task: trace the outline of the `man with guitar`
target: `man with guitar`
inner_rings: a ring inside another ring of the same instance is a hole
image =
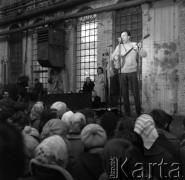
[[[139,85],[137,75],[137,60],[138,56],[145,57],[147,56],[146,51],[142,49],[141,45],[141,41],[140,43],[131,42],[130,37],[131,35],[129,31],[126,31],[122,32],[121,37],[118,39],[119,43],[112,55],[113,62],[116,69],[119,69],[120,77],[120,83],[121,91],[124,101],[125,116],[130,116],[130,111],[129,90],[129,85],[133,93],[135,104],[136,111],[138,116],[141,114],[141,105],[140,98]]]

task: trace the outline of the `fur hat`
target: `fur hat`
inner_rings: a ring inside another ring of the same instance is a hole
[[[136,133],[140,134],[142,138],[144,143],[144,147],[147,149],[150,149],[158,137],[158,133],[155,127],[155,124],[153,119],[150,115],[146,114],[143,114],[139,116],[136,120],[134,130]]]
[[[52,119],[48,121],[43,128],[41,135],[41,139],[44,139],[50,136],[54,135],[58,135],[63,136],[65,137],[68,132],[68,128],[66,123],[65,122],[60,120],[61,119]]]
[[[35,150],[35,159],[36,159],[41,163],[47,165],[57,165],[63,168],[66,168],[68,163],[69,154],[67,144],[65,139],[58,135],[54,135],[45,139],[39,144]]]
[[[69,133],[74,134],[80,134],[82,130],[86,124],[86,120],[85,116],[81,113],[80,112],[76,112],[71,120],[69,125],[70,127]]]
[[[63,102],[58,101],[54,103],[53,103],[50,108],[53,109],[57,109],[58,111],[59,117],[61,118],[65,112],[66,112],[67,108],[66,104]]]
[[[81,133],[81,140],[84,146],[88,149],[104,147],[105,144],[107,139],[106,133],[105,131],[100,125],[96,124],[89,124],[85,126]]]

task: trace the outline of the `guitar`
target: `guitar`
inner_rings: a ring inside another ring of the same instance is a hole
[[[124,56],[119,56],[119,55],[114,57],[114,65],[116,69],[121,69],[125,64],[125,59],[128,54],[135,48],[133,46],[131,49],[124,54]],[[150,35],[151,34],[148,34],[144,36],[136,45],[137,46],[142,43],[144,39],[148,38]]]

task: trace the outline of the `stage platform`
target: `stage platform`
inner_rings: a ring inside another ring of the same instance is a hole
[[[57,101],[60,101],[65,102],[68,108],[73,111],[78,110],[85,108],[92,108],[92,100],[91,93],[66,93],[64,94],[49,94],[41,95],[39,99],[45,103],[47,107],[48,106],[49,106],[53,103]]]

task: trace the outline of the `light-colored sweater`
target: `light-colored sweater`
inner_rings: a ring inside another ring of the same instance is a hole
[[[124,58],[120,58],[122,59],[120,60],[126,62],[124,63],[121,62],[121,64],[123,64],[123,65],[121,69],[121,73],[127,73],[136,72],[137,70],[137,57],[138,49],[135,42],[130,42],[128,43],[122,44],[120,45],[121,51],[121,55],[120,53],[121,57],[123,57],[131,48],[135,48],[132,50],[131,50],[129,54]],[[118,69],[120,68],[119,61],[119,45],[118,45],[112,55],[112,60],[113,58],[115,68]],[[141,51],[139,52],[140,56],[142,56],[143,53],[140,53]],[[146,52],[145,53],[146,55]]]

